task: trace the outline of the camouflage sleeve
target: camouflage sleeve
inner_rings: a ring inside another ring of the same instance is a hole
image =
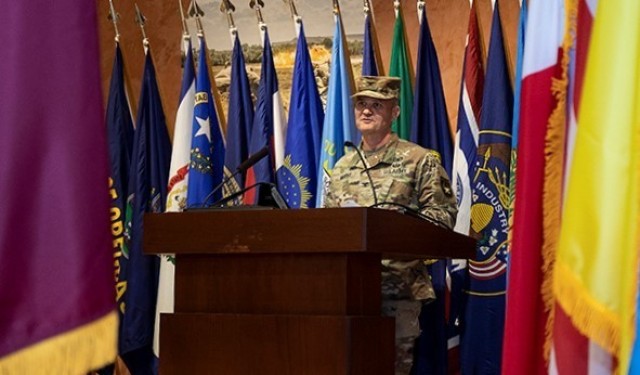
[[[418,201],[419,209],[421,213],[430,218],[442,223],[451,229],[454,227],[457,213],[457,202],[450,183],[449,177],[437,158],[432,154],[428,154],[420,160],[417,171],[421,174],[417,177]]]
[[[335,189],[335,185],[332,182],[330,175],[326,184],[324,203],[323,207],[328,208],[330,208],[339,207],[337,199],[336,194],[333,190]]]

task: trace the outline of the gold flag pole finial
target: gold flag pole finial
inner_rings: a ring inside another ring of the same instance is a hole
[[[192,0],[190,4],[188,12],[189,16],[195,18],[198,36],[200,37],[204,37],[204,32],[202,23],[201,19],[205,14],[203,10],[200,7],[195,0]]]
[[[230,0],[222,0],[220,6],[220,11],[225,13],[227,20],[230,33],[233,39],[237,33],[237,28],[234,21],[233,14],[237,8],[232,4]]]
[[[369,1],[370,0],[363,0],[363,8],[365,15],[370,15],[371,13],[371,5]]]
[[[340,9],[339,2],[338,0],[333,0],[333,11],[334,15],[338,15],[340,13]]]
[[[250,0],[249,5],[250,8],[255,10],[259,26],[261,31],[265,31],[266,29],[266,24],[264,21],[261,10],[264,6],[264,2],[261,0]]]
[[[115,8],[112,0],[109,0],[110,9],[109,13],[108,18],[113,24],[115,32],[115,38],[114,38],[116,42],[119,42],[120,35],[118,27],[118,22],[120,18],[119,14],[115,11]]]
[[[146,22],[146,18],[145,17],[140,10],[136,2],[135,4],[135,10],[136,12],[135,17],[135,21],[140,27],[142,33],[143,39],[143,47],[145,48],[145,52],[149,47],[149,41],[146,35],[145,29],[144,27]]]

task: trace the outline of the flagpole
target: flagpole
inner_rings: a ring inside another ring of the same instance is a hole
[[[259,28],[261,34],[261,38],[263,46],[264,47],[265,36],[265,32],[267,29],[267,25],[264,21],[261,10],[264,6],[264,2],[261,0],[252,0],[248,3],[250,8],[255,10]]]
[[[365,18],[369,16],[371,28],[370,32],[374,49],[375,58],[378,72],[378,75],[383,76],[385,75],[384,70],[384,65],[382,62],[382,57],[380,51],[375,22],[373,11],[373,7],[369,0],[363,0],[363,7]]]
[[[342,39],[343,44],[342,47],[345,56],[348,61],[350,66],[351,62],[351,57],[349,51],[345,33],[343,27],[341,27]],[[333,13],[336,18],[336,22],[340,22],[341,25],[343,25],[340,9],[339,0],[333,0]],[[348,69],[349,75],[348,73],[349,84],[352,92],[354,92],[355,86],[353,74],[352,69]]]
[[[220,126],[226,133],[226,120],[224,115],[222,103],[220,97],[219,91],[215,82],[215,78],[210,73],[210,85],[214,101],[216,112]],[[203,39],[206,45],[206,39],[201,19],[205,14],[196,1],[192,0],[189,7],[188,13],[189,17],[195,18],[198,37]],[[211,67],[211,62],[209,56],[208,51],[199,51],[199,53],[205,53],[206,55],[208,65]]]
[[[286,3],[288,3],[292,19],[293,19],[295,28],[296,36],[299,36],[302,22],[302,18],[298,13],[295,4],[294,0],[285,0]]]
[[[187,52],[185,49],[189,46],[188,42],[190,41],[191,37],[190,33],[182,5],[182,1],[178,0],[182,26],[182,37],[183,41],[181,45],[181,55],[184,66],[184,61],[186,58]]]
[[[226,15],[231,40],[231,44],[232,48],[235,40],[237,36],[237,28],[234,21],[233,14],[235,11],[235,6],[228,0],[222,0],[220,6],[220,11]]]
[[[139,26],[140,27],[143,39],[143,47],[146,55],[147,51],[148,53],[150,42],[149,44],[149,40],[146,35],[145,29],[144,27],[146,22],[146,18],[140,10],[136,2],[135,4],[135,21]]]
[[[115,33],[115,38],[114,38],[117,44],[119,41],[120,35],[118,27],[119,15],[115,10],[114,5],[112,0],[109,0],[110,9],[108,18],[111,20],[114,27]]]
[[[127,66],[123,64],[123,72],[124,78],[125,92],[130,109],[130,113],[136,113],[136,106],[135,99],[129,96],[129,93],[133,91],[131,87],[131,83],[127,69]],[[113,0],[109,0],[110,9],[109,13],[108,18],[112,23],[114,27],[115,33],[114,39],[116,43],[116,48],[119,49],[119,43],[120,35],[118,27],[118,23],[120,19],[120,15],[116,12]],[[132,116],[132,121],[134,120]]]

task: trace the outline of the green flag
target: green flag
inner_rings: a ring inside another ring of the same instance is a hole
[[[401,7],[399,8],[394,26],[394,33],[393,37],[389,75],[401,78],[402,80],[399,97],[400,115],[393,123],[392,130],[397,133],[400,138],[406,139],[410,138],[413,107],[414,98],[412,85],[413,81],[413,71],[409,52],[406,41],[403,16]]]

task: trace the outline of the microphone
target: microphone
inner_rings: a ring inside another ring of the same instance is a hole
[[[244,172],[263,158],[269,154],[269,148],[270,147],[266,146],[261,149],[252,155],[240,164],[232,176],[238,173]]]
[[[351,141],[346,141],[344,144],[345,147],[353,148],[356,152],[358,156],[364,167],[364,170],[366,173],[370,183],[372,192],[373,194],[374,202],[374,206],[378,206],[378,201],[376,192],[370,172],[364,157],[358,147],[354,145]]]
[[[269,154],[269,148],[270,147],[266,146],[261,149],[247,158],[246,160],[241,163],[231,175],[225,177],[220,184],[219,184],[207,195],[203,201],[203,207],[213,195],[225,185],[233,178],[239,174],[244,172],[259,161],[265,157]],[[244,192],[247,190],[243,189],[242,191]],[[190,208],[195,208],[193,207],[187,207]]]
[[[255,188],[260,186],[264,186],[269,187],[271,196],[276,206],[281,209],[288,209],[288,206],[279,192],[275,184],[266,182],[258,182],[219,200],[215,202],[208,207],[221,207],[228,202],[233,200],[241,196],[248,191]]]

